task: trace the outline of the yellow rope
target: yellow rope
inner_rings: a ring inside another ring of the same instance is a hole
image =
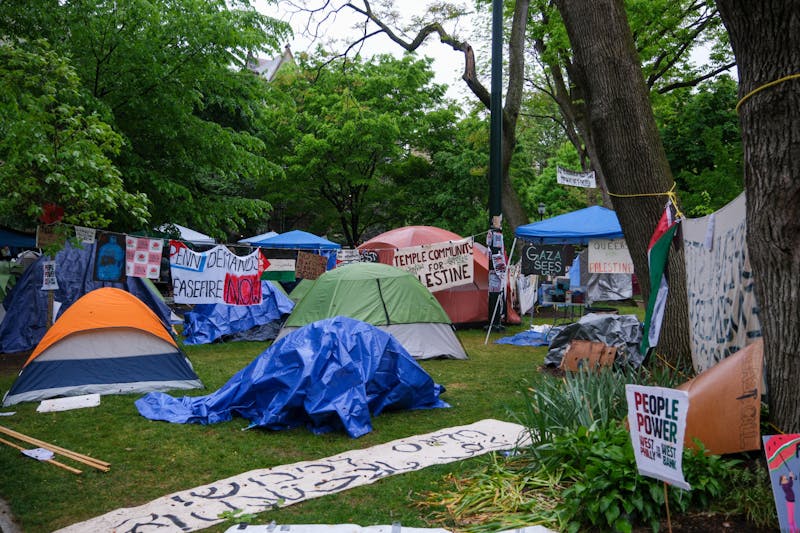
[[[685,218],[683,214],[678,207],[677,194],[675,193],[676,183],[674,183],[669,191],[656,193],[621,194],[613,193],[609,191],[608,193],[610,196],[624,198],[644,197],[667,196],[675,208],[675,219]]]
[[[792,74],[767,83],[753,90],[746,95],[740,99],[735,108],[738,115],[740,106],[748,99],[752,96],[761,91],[768,88],[789,80],[793,79],[800,78],[800,74]]]

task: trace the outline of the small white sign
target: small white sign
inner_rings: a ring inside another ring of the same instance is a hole
[[[76,237],[80,242],[85,243],[95,243],[96,234],[96,230],[93,228],[84,227],[80,226],[75,226],[75,231]]]
[[[639,474],[657,479],[686,490],[691,490],[690,486],[683,477],[682,464],[683,445],[689,402],[688,391],[657,387],[652,387],[628,384],[625,389],[628,407],[628,420],[632,444]]]
[[[567,170],[561,167],[557,167],[557,183],[565,185],[587,188],[596,188],[595,171],[581,172],[575,172]]]
[[[42,290],[56,290],[59,288],[56,276],[56,263],[53,259],[53,261],[45,261],[42,263],[43,267],[43,279]]]

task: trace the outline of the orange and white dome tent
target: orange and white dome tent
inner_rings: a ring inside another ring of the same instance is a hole
[[[204,387],[187,358],[158,317],[141,301],[130,293],[116,288],[107,287],[94,290],[84,295],[62,314],[40,341],[23,367],[18,377],[3,399],[3,407],[26,401],[38,401],[50,398],[88,394],[119,394],[199,388]]]

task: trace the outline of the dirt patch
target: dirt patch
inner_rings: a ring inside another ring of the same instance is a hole
[[[17,375],[30,355],[30,352],[17,352],[19,353],[5,354],[0,353],[0,376],[13,375]]]
[[[673,517],[671,521],[671,533],[706,533],[713,532],[736,533],[768,533],[776,531],[771,528],[759,528],[750,523],[742,516],[727,516],[719,514],[701,513],[692,514]],[[648,527],[636,527],[632,533],[651,533],[652,529]],[[660,531],[666,532],[670,531],[666,520],[662,520]]]

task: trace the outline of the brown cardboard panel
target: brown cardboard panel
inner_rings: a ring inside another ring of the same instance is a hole
[[[562,370],[575,372],[582,368],[595,369],[601,367],[609,367],[614,364],[617,348],[600,342],[581,340],[572,340],[568,346],[563,356],[560,367]]]
[[[689,391],[689,406],[684,443],[685,447],[694,447],[693,438],[699,439],[710,453],[723,454],[760,449],[761,445],[759,426],[763,377],[763,340],[759,339],[753,343],[723,360],[676,389]]]

